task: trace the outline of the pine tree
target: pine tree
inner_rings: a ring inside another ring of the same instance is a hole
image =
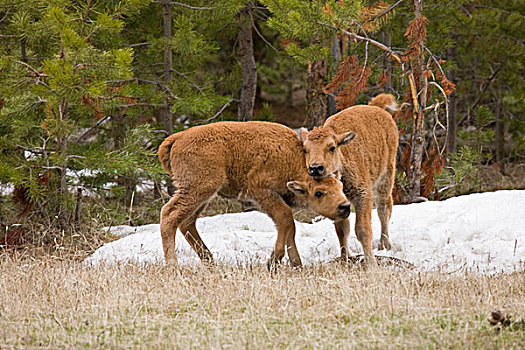
[[[106,121],[111,120],[121,104],[136,104],[136,98],[125,85],[114,86],[110,81],[124,81],[132,78],[133,49],[118,46],[118,36],[124,25],[124,18],[131,18],[147,5],[148,1],[139,0],[86,2],[81,4],[75,1],[64,0],[57,3],[36,0],[30,1],[10,0],[3,31],[10,35],[5,41],[0,62],[0,94],[3,98],[3,107],[0,111],[0,158],[3,165],[0,171],[0,182],[14,184],[19,201],[30,201],[49,223],[66,230],[72,221],[74,198],[71,192],[72,186],[87,188],[98,187],[97,179],[104,178],[109,179],[117,173],[136,172],[145,169],[151,174],[155,173],[152,152],[143,147],[146,128],[130,129],[130,136],[120,148],[115,150],[100,137],[95,142],[86,142],[86,137]]]

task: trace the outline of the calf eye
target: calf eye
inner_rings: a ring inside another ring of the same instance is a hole
[[[328,150],[332,153],[336,152],[335,151],[335,146],[333,146]]]
[[[315,194],[316,199],[317,198],[321,198],[323,195],[323,193],[319,191],[318,190]]]
[[[306,155],[307,151],[304,147],[303,149],[303,153],[305,153]]]

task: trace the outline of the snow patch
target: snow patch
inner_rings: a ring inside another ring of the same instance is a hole
[[[377,255],[393,256],[409,261],[421,269],[447,272],[468,270],[485,273],[510,272],[525,268],[525,190],[516,190],[473,194],[440,201],[394,206],[390,226],[390,237],[393,247],[392,251],[377,251],[380,228],[380,223],[375,209],[372,214],[372,227],[375,238],[373,244]],[[198,219],[197,226],[202,238],[218,262],[229,264],[264,263],[272,252],[276,237],[276,227],[267,215],[257,212],[216,215]],[[105,245],[85,260],[86,264],[137,262],[142,263],[157,263],[163,260],[159,224],[152,224],[138,227],[122,226],[109,228],[112,234],[125,237]],[[307,265],[330,261],[339,255],[339,244],[332,221],[326,218],[310,224],[296,222],[296,241],[303,263]],[[180,264],[199,264],[199,259],[179,232],[176,238],[177,256]],[[354,227],[348,244],[353,254],[361,254],[361,247],[355,236]],[[352,227],[355,223],[355,213],[350,216]]]

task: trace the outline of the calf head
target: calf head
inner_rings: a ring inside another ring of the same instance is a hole
[[[298,197],[312,209],[319,214],[334,220],[343,219],[348,217],[350,213],[350,204],[343,192],[343,184],[333,176],[329,176],[318,181],[310,178],[305,182],[292,181],[287,183],[288,189]]]
[[[340,147],[349,143],[356,135],[352,132],[348,132],[338,135],[328,128],[324,127],[318,127],[309,132],[303,128],[300,132],[300,137],[302,141],[309,175],[315,179],[318,180],[331,175],[335,175],[339,178],[339,171],[341,164],[341,156]]]

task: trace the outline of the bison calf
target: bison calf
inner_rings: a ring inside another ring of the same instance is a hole
[[[313,179],[308,175],[302,144],[294,131],[280,124],[264,122],[220,122],[212,124],[194,127],[172,135],[165,139],[160,146],[158,154],[162,166],[171,177],[177,190],[172,199],[161,210],[161,232],[164,255],[167,263],[176,263],[175,246],[175,235],[178,227],[201,260],[212,261],[212,254],[202,240],[196,228],[196,219],[211,198],[217,194],[225,197],[245,199],[256,203],[259,210],[269,215],[277,226],[277,240],[269,262],[270,266],[280,261],[284,255],[286,246],[290,261],[293,266],[302,265],[295,243],[295,228],[291,207],[305,205],[322,215],[335,220],[347,218],[350,212],[350,204],[344,195],[342,183],[333,177],[325,178],[319,181]]]
[[[321,178],[329,174],[335,174],[343,183],[343,190],[347,197],[354,205],[356,212],[356,220],[355,229],[357,237],[363,247],[365,262],[369,267],[377,264],[372,251],[371,210],[375,199],[381,224],[381,235],[379,249],[390,249],[388,226],[392,209],[392,191],[395,173],[395,160],[398,143],[398,130],[392,116],[383,109],[375,106],[359,105],[344,110],[328,118],[322,127],[316,128],[309,132],[305,128],[300,131],[310,175],[315,178]],[[341,254],[344,259],[348,253],[347,240],[350,230],[349,219],[334,221],[341,248]]]

